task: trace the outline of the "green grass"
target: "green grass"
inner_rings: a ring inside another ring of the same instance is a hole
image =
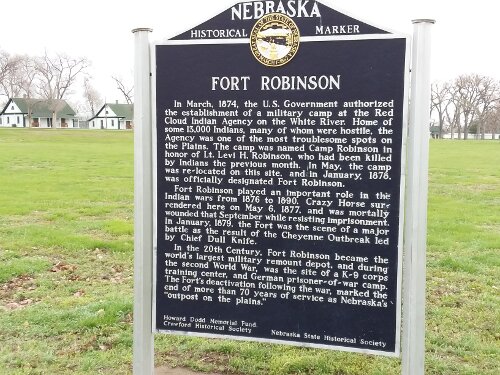
[[[133,133],[127,132],[1,129],[0,135],[0,374],[125,374],[131,372],[132,330],[133,215]],[[432,141],[431,148],[428,241],[426,363],[426,375],[461,374],[498,375],[500,352],[500,284],[500,144],[496,142]],[[174,336],[157,335],[155,339],[157,365],[184,366],[200,371],[211,371],[232,374],[285,374],[388,375],[400,373],[400,361],[396,359],[322,350],[316,350],[276,345]]]
[[[133,251],[133,157],[132,132],[55,131],[31,130],[0,130],[0,258],[0,374],[87,374],[91,373],[122,374],[129,372],[131,358],[132,267]]]

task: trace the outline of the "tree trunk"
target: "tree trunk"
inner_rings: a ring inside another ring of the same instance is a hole
[[[444,120],[444,116],[440,114],[439,123],[439,139],[443,139],[443,132]]]
[[[27,116],[28,122],[28,128],[32,128],[32,111],[31,106],[28,106],[28,112]]]
[[[464,122],[463,140],[467,140],[468,138],[469,130],[468,115],[465,115]]]

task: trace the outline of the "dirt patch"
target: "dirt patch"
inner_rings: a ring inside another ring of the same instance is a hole
[[[19,276],[11,280],[4,284],[0,284],[0,307],[4,310],[10,311],[14,310],[21,309],[32,304],[36,302],[35,300],[29,298],[25,298],[22,294],[17,297],[19,298],[13,298],[16,294],[21,292],[30,291],[36,289],[36,285],[34,280],[32,277],[25,275]]]
[[[71,273],[72,273],[76,270],[77,266],[69,264],[67,264],[61,261],[58,261],[50,270],[50,272],[55,272],[53,273],[60,272],[68,271]]]

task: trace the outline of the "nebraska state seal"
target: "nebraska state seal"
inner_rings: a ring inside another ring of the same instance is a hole
[[[257,21],[252,30],[250,37],[250,44],[252,52],[256,59],[263,64],[270,67],[277,67],[285,65],[294,57],[298,50],[300,42],[300,35],[298,27],[292,19],[286,15],[281,13],[271,13],[265,15]]]

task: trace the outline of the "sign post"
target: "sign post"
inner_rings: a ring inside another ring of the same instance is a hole
[[[149,33],[153,30],[145,28],[133,29],[135,40],[135,68],[134,87],[135,91],[134,116],[134,264],[134,305],[133,328],[133,374],[153,374],[154,368],[154,337],[152,331],[153,248],[153,220],[152,195],[153,187],[152,148],[151,101],[150,54]]]
[[[421,19],[413,21],[414,25],[412,64],[412,82],[409,136],[408,140],[408,159],[406,216],[405,225],[405,280],[404,285],[405,295],[404,300],[403,347],[402,375],[424,375],[425,339],[425,302],[426,266],[427,203],[428,189],[429,135],[429,114],[431,90],[430,71],[430,32],[435,20]]]

